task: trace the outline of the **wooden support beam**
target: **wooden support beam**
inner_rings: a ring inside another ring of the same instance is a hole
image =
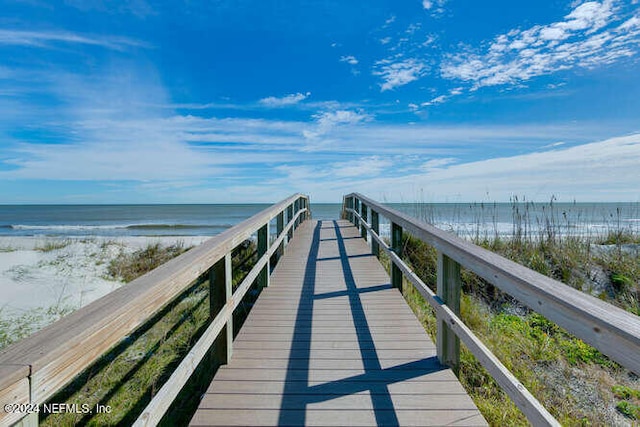
[[[231,300],[232,296],[232,269],[231,254],[228,253],[212,267],[209,274],[210,298],[210,318],[212,321]],[[220,365],[229,363],[232,354],[233,336],[233,316],[230,316],[225,328],[223,328],[217,340],[213,352],[216,363]]]
[[[444,303],[458,316],[460,315],[461,280],[460,273],[460,264],[456,262],[441,252],[438,252],[437,279],[437,294]],[[445,319],[439,318],[437,328],[437,355],[440,363],[450,366],[458,375],[460,357],[460,341],[457,335],[452,331]]]
[[[363,202],[361,205],[361,212],[362,210],[361,216],[364,223],[368,222],[368,216],[367,207]],[[366,242],[367,238],[367,230],[363,223],[362,225],[361,223],[360,234],[361,232],[361,236]]]
[[[402,238],[403,230],[401,226],[395,223],[392,223],[391,232],[391,250],[395,253],[401,258],[402,252]],[[402,273],[400,269],[392,262],[391,269],[391,283],[394,288],[398,288],[402,292]]]
[[[311,212],[309,204],[309,200],[305,198],[306,199],[302,199],[303,208],[308,210],[303,214],[303,221],[310,219],[311,219]]]
[[[280,237],[284,229],[284,211],[278,214],[276,218],[276,238]],[[283,256],[284,252],[284,241],[282,241],[278,247],[276,251],[276,259],[280,259]]]
[[[34,413],[30,413],[24,417],[18,422],[11,427],[38,427],[39,423],[39,417],[37,412],[32,412]]]
[[[379,215],[376,211],[372,210],[371,213],[371,227],[374,232],[379,235]],[[372,254],[376,256],[377,257],[379,257],[380,248],[379,247],[379,243],[374,239],[372,239],[371,246],[372,250]]]
[[[292,204],[287,207],[287,223],[289,223],[293,217],[293,204]],[[293,227],[288,231],[287,238],[287,242],[289,242],[293,237],[294,227]]]
[[[268,223],[261,227],[258,231],[257,236],[258,234],[257,248],[258,258],[260,258],[267,252],[269,245],[269,225]],[[258,277],[258,288],[264,288],[269,285],[269,263],[267,260],[267,264],[260,273]]]

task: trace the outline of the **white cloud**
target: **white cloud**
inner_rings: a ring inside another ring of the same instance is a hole
[[[354,125],[363,122],[368,121],[371,117],[365,113],[348,110],[337,110],[317,114],[313,116],[317,124],[313,130],[305,129],[302,133],[306,139],[315,139],[328,133],[338,126],[347,125]]]
[[[409,24],[409,25],[405,31],[405,34],[412,35],[414,34],[421,29],[422,26],[421,23],[411,23],[413,24]]]
[[[405,85],[418,79],[428,72],[428,66],[423,62],[413,58],[398,61],[391,59],[382,60],[377,62],[373,75],[382,76],[383,82],[380,86],[382,92],[396,88]]]
[[[145,0],[126,0],[115,2],[106,2],[103,0],[65,0],[65,5],[69,5],[83,11],[96,10],[100,12],[113,13],[122,13],[135,15],[139,18],[144,18],[151,15],[156,15],[157,13],[151,5]]]
[[[0,45],[12,45],[38,47],[46,47],[53,43],[59,43],[80,44],[98,46],[113,50],[122,50],[133,47],[150,47],[146,43],[133,39],[125,37],[80,35],[75,33],[60,31],[28,31],[0,29]]]
[[[616,10],[611,0],[606,0],[601,2],[591,1],[580,4],[560,21],[545,25],[537,25],[525,30],[516,29],[496,37],[485,52],[481,54],[469,51],[451,55],[445,58],[441,67],[441,73],[444,78],[465,81],[473,84],[473,89],[486,86],[517,84],[535,77],[575,68],[589,68],[613,63],[627,57],[635,56],[640,46],[640,20],[637,16],[627,17],[615,14]]]
[[[640,177],[637,173],[637,166],[640,162],[640,134],[618,138],[561,149],[508,157],[502,157],[435,168],[425,172],[397,177],[383,177],[351,181],[329,191],[317,190],[316,199],[331,200],[349,192],[358,191],[380,200],[397,201],[411,200],[422,191],[429,191],[433,201],[477,201],[488,193],[495,201],[508,201],[512,195],[526,196],[528,200],[548,201],[552,195],[563,201],[636,201],[640,199]]]
[[[358,64],[358,60],[353,56],[351,55],[347,55],[349,56],[343,56],[340,58],[340,62],[345,62],[351,65],[356,65]]]
[[[565,142],[560,141],[558,142],[557,142],[545,145],[546,146],[540,147],[543,149],[548,148],[552,148],[559,147],[565,145]]]
[[[290,94],[279,98],[271,96],[260,100],[259,103],[269,107],[283,107],[287,106],[294,105],[308,98],[312,94],[309,92],[303,93]]]
[[[444,10],[442,8],[446,2],[446,0],[422,0],[422,7],[426,10],[432,10],[436,5],[436,12],[440,13]]]
[[[456,158],[437,158],[435,159],[431,159],[421,165],[421,169],[425,171],[430,171],[442,168],[456,162]]]
[[[424,41],[421,44],[422,47],[427,47],[433,45],[436,40],[436,36],[432,35],[428,35]]]
[[[390,168],[394,164],[390,159],[382,158],[379,156],[369,156],[351,161],[335,163],[331,165],[331,176],[339,178],[349,178],[356,177],[369,178],[377,176]]]
[[[447,101],[449,97],[445,95],[441,95],[434,98],[429,101],[422,103],[421,106],[430,106],[439,104],[443,103]]]
[[[459,95],[463,93],[464,88],[460,87],[456,87],[449,90],[449,95],[440,95],[434,98],[429,101],[419,104],[423,107],[427,106],[431,106],[441,104],[447,101],[451,98]]]

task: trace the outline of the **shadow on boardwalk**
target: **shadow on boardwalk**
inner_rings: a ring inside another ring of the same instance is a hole
[[[327,222],[318,222],[314,229],[311,247],[305,270],[302,290],[297,312],[278,422],[279,425],[306,425],[306,407],[311,404],[359,393],[367,392],[370,396],[376,425],[397,426],[399,422],[389,389],[389,384],[408,380],[412,378],[443,369],[435,357],[418,360],[384,369],[381,364],[367,319],[360,294],[391,289],[390,283],[364,288],[357,288],[349,259],[353,258],[374,256],[369,254],[348,255],[338,221],[332,221],[329,226],[323,225]],[[351,316],[355,327],[358,345],[364,369],[363,374],[311,386],[309,384],[313,311],[314,301],[327,299],[347,296]],[[346,286],[346,290],[316,294],[316,281],[319,262],[339,259]],[[339,257],[319,258],[318,254],[321,241],[325,242],[334,240],[338,243]],[[323,228],[334,228],[336,239],[319,239]]]

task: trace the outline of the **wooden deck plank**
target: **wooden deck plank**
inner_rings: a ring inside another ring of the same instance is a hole
[[[374,346],[372,342],[368,344],[363,345],[357,342],[347,342],[342,341],[338,342],[311,342],[311,350],[329,349],[330,350],[353,350],[361,349],[366,350],[371,349],[388,350],[392,349],[405,350],[435,350],[435,346],[431,342],[415,341],[408,342],[400,341],[387,341],[378,346]],[[248,349],[253,351],[278,349],[289,350],[293,348],[301,348],[305,343],[295,343],[291,342],[287,343],[277,342],[263,342],[244,340],[234,344],[234,349]]]
[[[212,384],[207,393],[212,395],[219,394],[242,394],[253,393],[257,390],[264,394],[282,394],[284,390],[285,381],[226,381],[217,379]],[[438,382],[437,386],[425,387],[424,382],[417,381],[407,382],[392,383],[388,385],[389,392],[393,394],[416,394],[427,397],[433,394],[442,395],[465,395],[465,391],[461,390],[457,381],[442,381]],[[352,383],[345,381],[346,382],[332,388],[331,393],[321,390],[310,388],[308,391],[304,390],[298,391],[293,394],[329,394],[342,395],[347,392],[353,387]],[[362,388],[369,389],[376,385],[372,382],[362,384]]]
[[[354,227],[344,221],[307,221],[300,228],[271,277],[271,286],[263,291],[234,342],[234,354],[230,364],[219,370],[192,420],[191,425],[389,425],[486,425],[485,421],[452,372],[439,364],[435,355],[435,347],[397,290],[390,287],[389,277]]]
[[[368,391],[337,396],[333,394],[294,394],[283,407],[281,394],[246,393],[241,396],[223,393],[215,394],[207,394],[202,401],[200,407],[204,409],[229,409],[233,408],[241,410],[262,409],[282,409],[286,410],[297,409],[303,409],[308,406],[315,409],[347,410],[357,408],[363,408],[371,406],[371,397]],[[453,399],[451,395],[433,394],[426,398],[421,395],[413,394],[391,394],[391,399],[382,403],[378,409],[385,410],[397,409],[402,410],[472,410],[476,408],[470,398],[462,399],[457,394]]]
[[[224,409],[220,410],[202,410],[196,413],[192,421],[192,426],[265,426],[298,427],[300,418],[304,419],[304,424],[308,426],[328,427],[392,425],[423,426],[441,426],[445,425],[460,426],[487,426],[486,422],[476,410],[396,410],[382,411],[381,417],[383,422],[378,422],[376,415],[372,410],[360,409],[339,411],[335,410],[318,410],[314,409],[298,410],[265,410],[239,411],[235,409]],[[391,419],[390,413],[395,416]],[[389,422],[383,423],[386,418]]]

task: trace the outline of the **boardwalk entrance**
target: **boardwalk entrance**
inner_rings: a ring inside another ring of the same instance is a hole
[[[271,284],[262,294],[234,342],[234,352],[230,363],[219,370],[192,420],[191,425],[276,425],[289,426],[312,425],[486,425],[485,421],[452,372],[438,363],[435,347],[398,291],[390,286],[389,277],[355,227],[346,221],[306,221],[300,228],[271,277]]]

